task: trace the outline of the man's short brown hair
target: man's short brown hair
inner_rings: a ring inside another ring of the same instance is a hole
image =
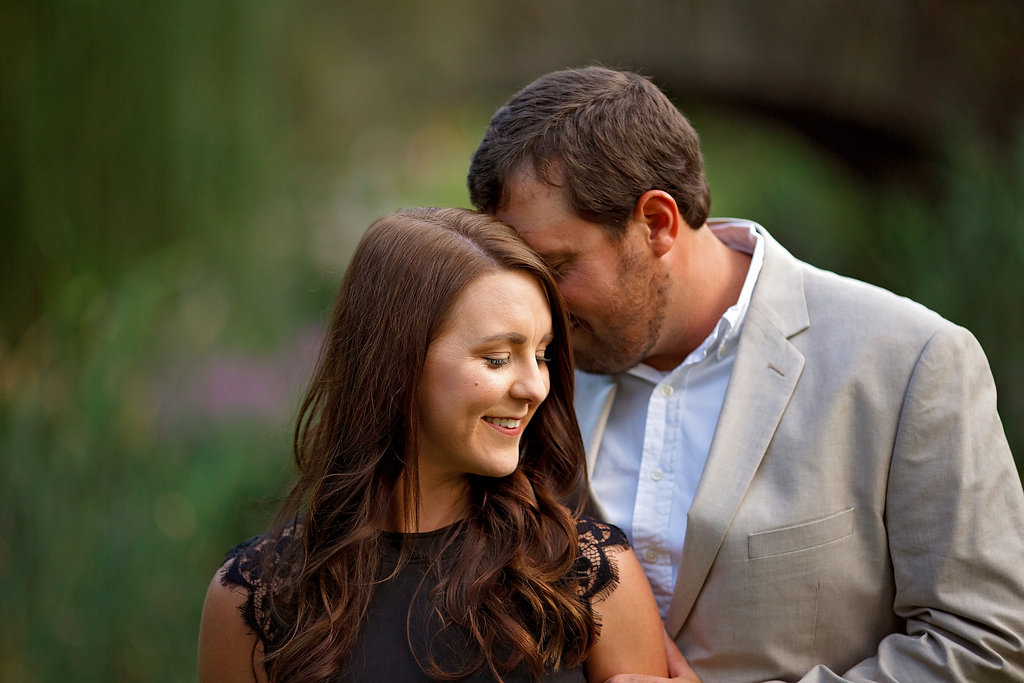
[[[493,214],[508,200],[509,184],[524,172],[533,171],[538,179],[562,187],[575,214],[598,224],[618,236],[643,192],[657,188],[673,196],[685,221],[694,229],[703,225],[710,211],[710,195],[704,173],[698,135],[686,118],[652,82],[639,74],[598,67],[588,67],[548,73],[519,91],[494,116],[472,160],[468,180],[471,201],[478,208]]]

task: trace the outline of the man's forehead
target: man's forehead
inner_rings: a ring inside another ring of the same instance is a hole
[[[506,182],[502,208],[507,208],[514,205],[534,202],[541,200],[547,203],[552,203],[564,209],[569,209],[570,205],[562,184],[556,179],[540,176],[529,166],[511,175]]]
[[[564,261],[570,258],[575,254],[576,250],[572,244],[571,235],[550,223],[543,222],[537,225],[518,227],[513,223],[513,226],[524,240],[537,252],[548,261]]]

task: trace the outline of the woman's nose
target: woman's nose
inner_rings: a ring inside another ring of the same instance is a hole
[[[548,370],[544,365],[533,362],[523,364],[511,388],[510,394],[515,398],[533,404],[538,404],[546,398],[549,390],[549,383]]]

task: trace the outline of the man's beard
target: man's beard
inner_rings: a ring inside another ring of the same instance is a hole
[[[667,312],[668,284],[667,277],[658,275],[653,269],[641,270],[641,261],[633,254],[623,253],[619,261],[619,273],[622,295],[616,302],[610,302],[601,320],[585,321],[571,317],[574,358],[577,367],[585,372],[610,375],[624,372],[645,360],[657,341]]]

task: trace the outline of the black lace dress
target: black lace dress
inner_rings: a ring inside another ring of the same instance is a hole
[[[387,533],[382,576],[387,578],[399,561],[403,541],[411,547],[411,556],[398,573],[378,586],[374,593],[367,617],[362,624],[354,647],[336,681],[430,681],[413,652],[439,651],[438,664],[450,666],[443,655],[456,656],[466,645],[465,634],[448,632],[439,649],[437,633],[430,625],[427,597],[433,584],[428,568],[435,558],[438,545],[448,533],[448,528],[420,534]],[[235,547],[227,554],[227,567],[221,581],[226,585],[242,587],[248,596],[241,609],[244,621],[262,643],[265,651],[270,652],[279,646],[289,626],[277,621],[269,611],[270,585],[261,579],[265,544],[264,537],[255,537]],[[583,515],[577,523],[581,551],[570,580],[577,583],[579,595],[588,604],[614,589],[619,577],[607,549],[629,547],[625,535],[617,528]],[[544,681],[585,681],[582,670],[575,669],[550,672]],[[492,677],[485,664],[464,681],[492,681]],[[507,682],[534,680],[528,672],[513,672],[502,677]]]

